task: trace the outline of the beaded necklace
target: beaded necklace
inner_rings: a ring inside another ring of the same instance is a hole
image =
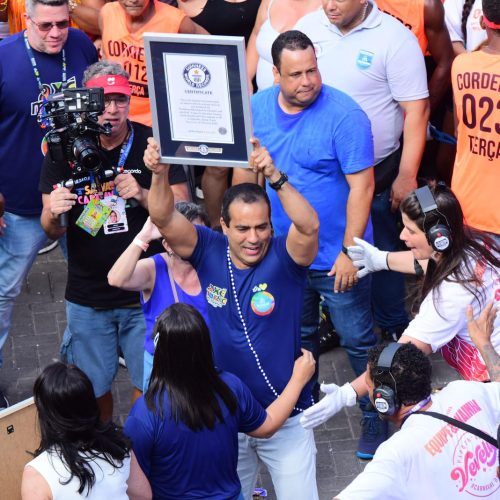
[[[231,288],[235,303],[239,319],[242,325],[246,341],[253,355],[258,368],[268,387],[277,399],[280,395],[274,387],[269,378],[262,365],[258,354],[251,341],[246,324],[246,322],[243,316],[236,290],[235,282],[230,255],[230,250],[228,245],[226,254]],[[294,410],[301,412],[305,410],[294,406]],[[311,404],[315,403],[311,395]]]

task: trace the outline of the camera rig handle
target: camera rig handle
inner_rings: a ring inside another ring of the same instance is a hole
[[[68,227],[69,219],[69,211],[61,214],[58,217],[59,226],[64,228]],[[63,187],[64,187],[71,190],[74,186],[74,180],[72,179],[67,179],[69,180],[62,181],[56,184],[56,188]]]
[[[111,167],[110,169],[106,169],[98,176],[96,176],[96,180],[99,181],[99,177],[106,179],[111,177],[115,177],[119,174],[124,172],[124,167]],[[56,188],[64,187],[70,190],[75,186],[74,179],[70,179],[64,180],[56,184]],[[69,219],[69,211],[59,215],[58,219],[60,227],[68,227]],[[139,206],[139,202],[135,198],[131,198],[126,201],[131,209]]]

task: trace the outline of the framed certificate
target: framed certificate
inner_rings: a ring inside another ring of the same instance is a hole
[[[252,134],[250,107],[246,70],[244,37],[145,33],[144,38],[154,137],[160,145],[161,161],[165,163],[230,167],[248,167],[248,159],[253,148],[249,140]]]

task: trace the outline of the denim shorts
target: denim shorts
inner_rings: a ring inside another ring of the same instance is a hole
[[[64,361],[74,364],[87,374],[92,383],[96,397],[100,397],[110,391],[119,366],[118,361],[119,347],[122,350],[132,384],[141,391],[143,384],[143,342],[145,331],[145,321],[141,307],[126,307],[102,310],[76,304],[66,301],[67,325],[61,347],[61,357]]]
[[[149,383],[152,371],[154,356],[146,350],[144,350],[144,354],[143,358],[144,360],[143,365],[143,392],[145,393],[146,392],[149,385]]]

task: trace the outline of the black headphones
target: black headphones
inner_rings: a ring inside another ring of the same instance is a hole
[[[428,242],[436,252],[444,252],[450,248],[452,239],[451,232],[448,222],[445,216],[439,212],[436,201],[428,185],[415,190],[415,194],[419,203],[421,209],[424,215],[423,228]],[[439,216],[440,220],[445,222],[439,222],[426,229],[426,215],[431,212],[436,212]]]
[[[383,415],[392,416],[399,410],[399,405],[396,399],[397,397],[397,389],[396,382],[391,372],[392,363],[395,355],[399,348],[401,348],[403,344],[395,342],[387,345],[382,351],[378,360],[374,376],[374,383],[378,384],[375,378],[388,373],[394,381],[394,389],[384,384],[380,384],[373,389],[373,401],[377,412]]]

